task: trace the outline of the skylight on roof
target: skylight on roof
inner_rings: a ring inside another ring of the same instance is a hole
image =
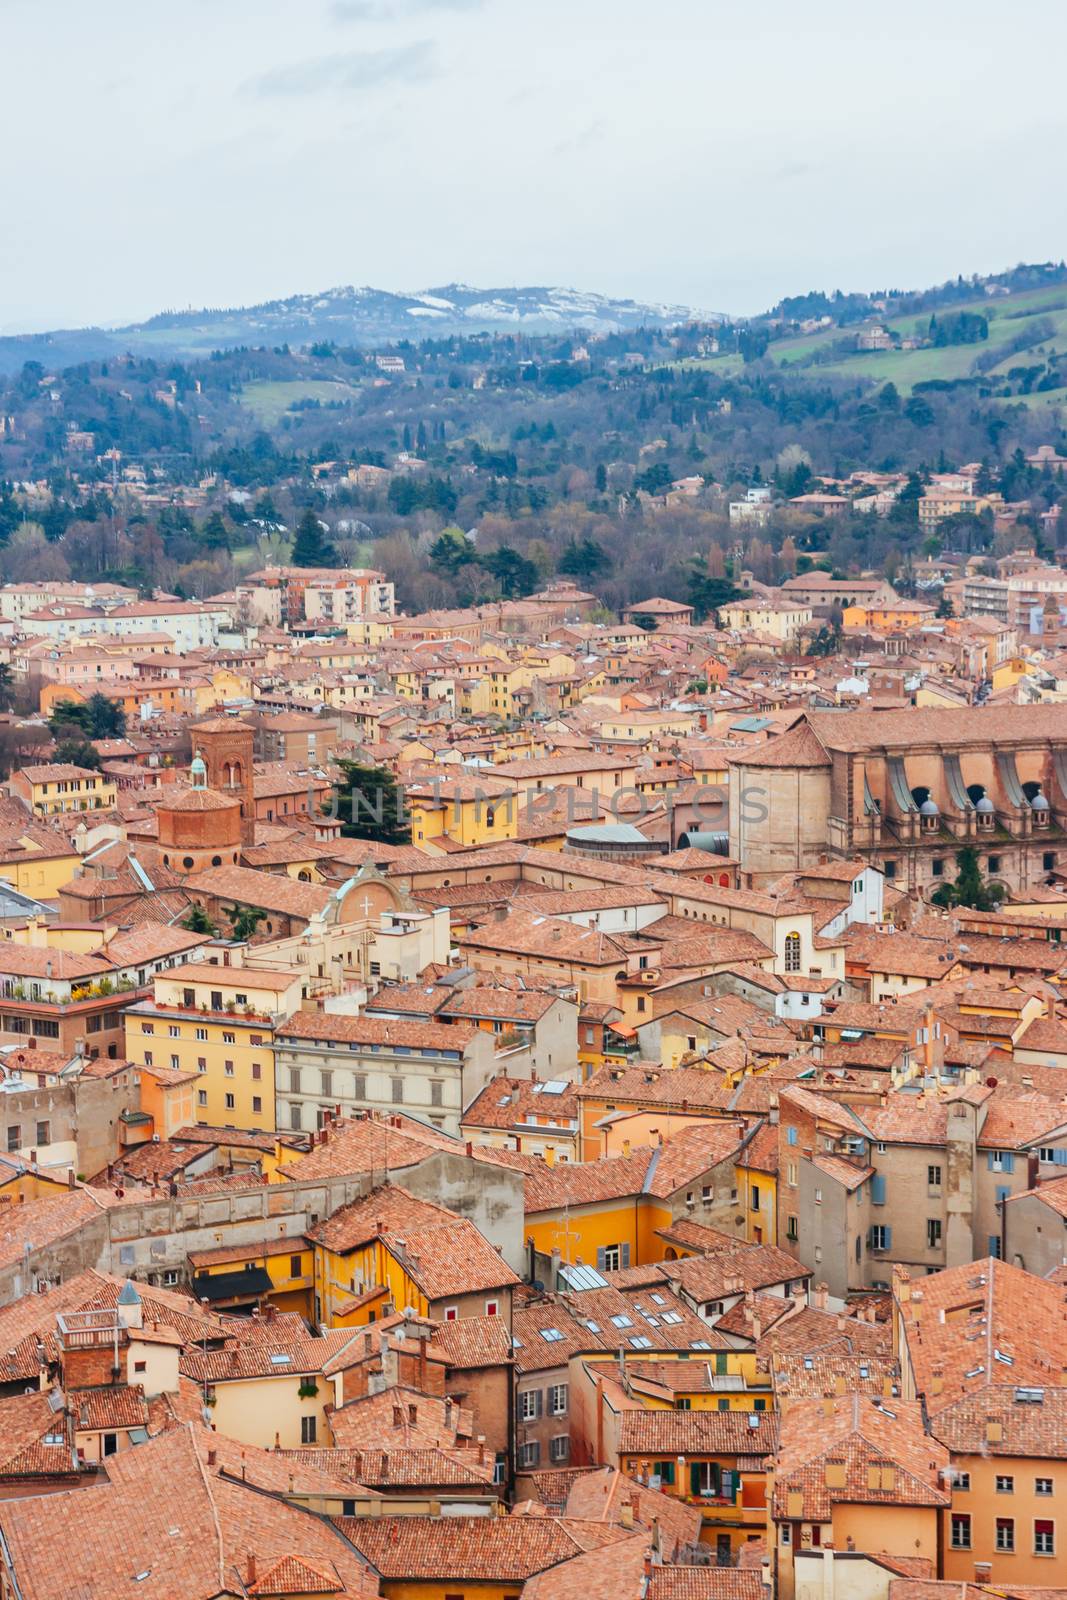
[[[282,1352],[278,1352],[270,1354],[270,1363],[276,1365],[287,1365],[291,1364],[291,1358],[290,1354]]]
[[[638,1336],[632,1336],[629,1341],[632,1347],[637,1348],[648,1349],[652,1348],[652,1341],[645,1336],[640,1335]]]
[[[541,1337],[547,1342],[556,1342],[562,1340],[564,1337],[563,1333],[557,1327],[548,1327],[540,1330]]]
[[[702,1340],[698,1340],[691,1343],[691,1348],[699,1350],[711,1350],[711,1346],[709,1342]]]
[[[668,1311],[662,1314],[662,1323],[674,1325],[681,1323],[683,1319],[681,1315],[675,1311]]]
[[[566,1082],[561,1080],[548,1080],[538,1085],[535,1085],[534,1092],[540,1092],[544,1094],[555,1095],[562,1095],[566,1090],[568,1086]]]
[[[629,1327],[633,1325],[632,1320],[626,1314],[619,1314],[611,1317],[610,1319],[613,1325],[620,1328]]]

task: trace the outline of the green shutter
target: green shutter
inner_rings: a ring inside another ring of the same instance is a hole
[[[691,1463],[690,1468],[690,1486],[691,1494],[695,1496],[699,1496],[701,1492],[701,1467],[700,1463]]]

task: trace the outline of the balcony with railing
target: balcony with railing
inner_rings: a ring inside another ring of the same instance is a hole
[[[124,1330],[116,1307],[61,1313],[56,1317],[62,1348],[66,1350],[114,1347],[118,1342]]]

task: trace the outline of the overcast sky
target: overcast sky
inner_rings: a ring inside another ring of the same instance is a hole
[[[0,331],[135,320],[167,307],[240,304],[347,283],[413,290],[459,280],[483,286],[558,284],[735,313],[757,312],[782,294],[812,288],[909,287],[1067,253],[1066,107],[1052,71],[1067,45],[1067,7],[1059,0],[892,0],[742,0],[285,0],[2,0],[0,119],[5,134],[0,221]]]

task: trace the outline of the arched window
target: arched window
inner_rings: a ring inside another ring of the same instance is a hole
[[[784,951],[785,967],[786,972],[799,972],[801,968],[801,939],[799,933],[794,932],[786,935]]]

